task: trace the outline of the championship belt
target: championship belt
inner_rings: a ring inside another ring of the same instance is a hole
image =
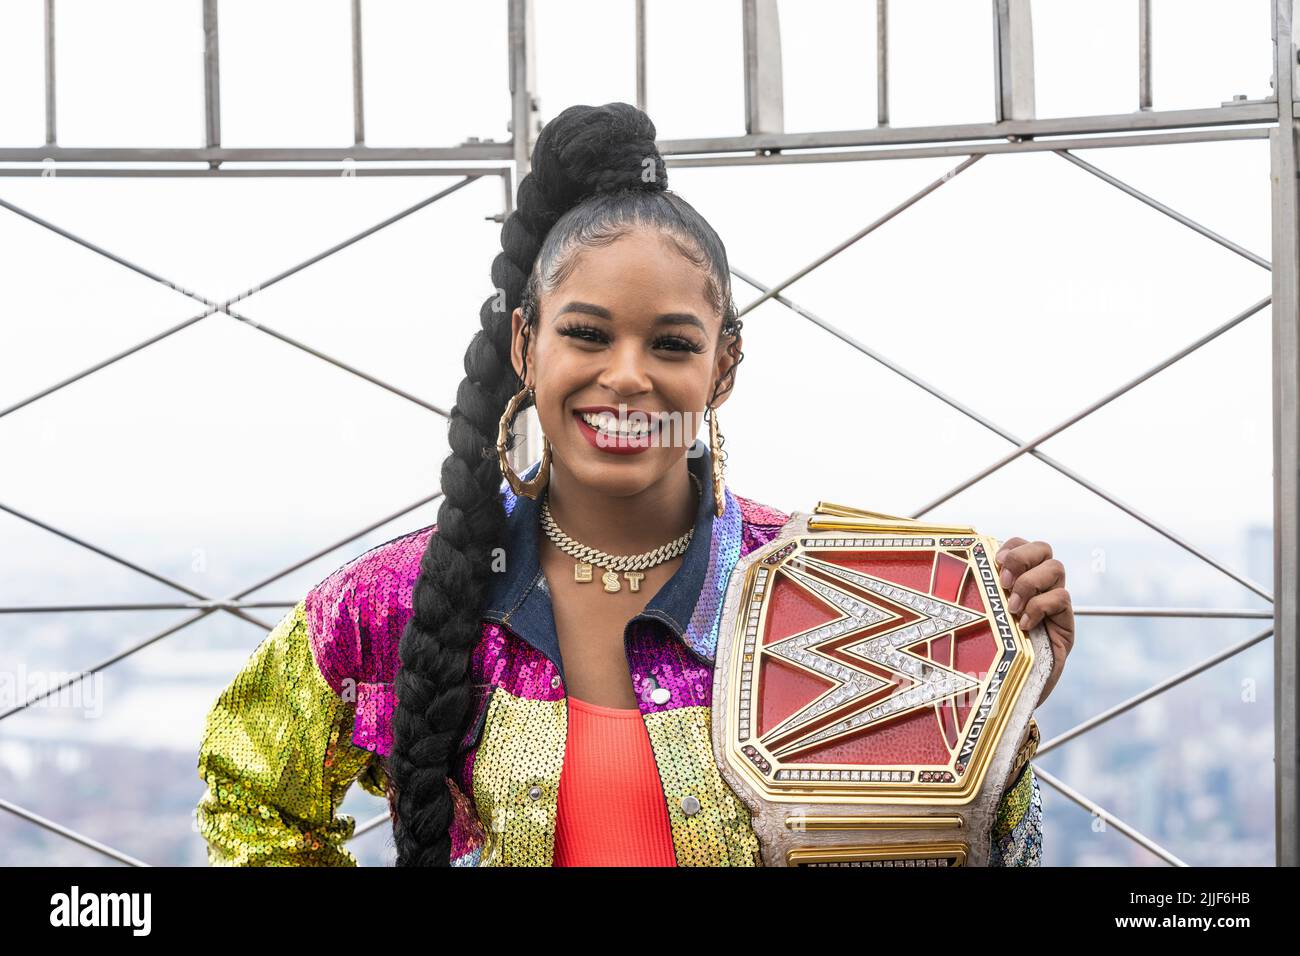
[[[820,502],[812,515],[795,511],[776,539],[740,559],[730,578],[722,612],[714,674],[712,741],[721,774],[749,808],[767,866],[987,866],[997,804],[1038,738],[1030,720],[1053,661],[1044,625],[1024,634],[1008,610],[994,557],[1000,544],[970,528],[937,525]]]

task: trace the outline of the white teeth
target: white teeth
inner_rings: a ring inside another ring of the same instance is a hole
[[[624,427],[620,428],[617,416],[608,412],[601,413],[579,413],[583,420],[594,428],[608,434],[626,437],[637,437],[646,435],[649,431],[649,424],[645,422],[625,423]]]

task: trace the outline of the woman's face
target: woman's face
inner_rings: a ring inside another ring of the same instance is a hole
[[[564,282],[542,297],[539,319],[528,345],[527,384],[535,388],[538,416],[556,462],[583,484],[617,496],[635,494],[666,475],[685,454],[699,430],[706,405],[732,360],[719,340],[722,320],[706,296],[704,274],[653,230],[637,230],[608,245],[580,250],[578,262]],[[513,345],[515,372],[523,374],[523,310],[513,313]],[[618,436],[599,426],[608,426],[624,426]],[[729,397],[729,391],[714,402],[717,408]]]

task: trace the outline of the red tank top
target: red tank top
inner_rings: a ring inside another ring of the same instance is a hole
[[[676,866],[667,807],[641,710],[606,707],[568,696],[568,735],[558,794],[554,866]]]

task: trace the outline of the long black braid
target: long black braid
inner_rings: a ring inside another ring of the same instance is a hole
[[[528,333],[535,331],[540,298],[574,268],[581,248],[611,242],[637,225],[654,225],[707,274],[707,290],[724,318],[723,335],[729,337],[733,361],[729,381],[740,358],[735,349],[741,326],[731,299],[729,270],[724,247],[714,231],[693,208],[668,190],[665,166],[655,144],[655,127],[645,113],[624,102],[597,107],[573,105],[544,125],[534,146],[531,172],[519,182],[516,208],[502,226],[502,252],[495,257],[490,274],[497,290],[480,308],[480,325],[465,354],[465,373],[450,415],[450,451],[441,468],[442,500],[413,591],[413,610],[399,645],[400,665],[394,683],[398,703],[393,716],[393,745],[387,759],[398,866],[447,866],[450,858],[450,827],[453,811],[446,780],[471,708],[470,655],[481,634],[481,615],[491,584],[493,551],[505,545],[506,516],[499,492],[502,480],[495,446],[499,422],[510,400],[523,384],[511,361],[512,311],[522,306]]]

